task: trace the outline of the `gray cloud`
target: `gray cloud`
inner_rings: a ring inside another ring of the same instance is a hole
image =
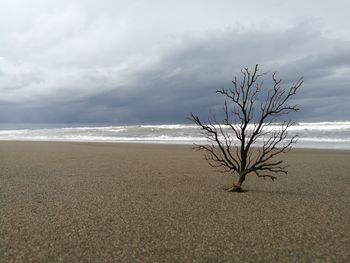
[[[338,18],[331,12],[327,18],[323,18],[322,4],[315,9],[315,17],[291,17],[283,20],[283,14],[293,7],[272,1],[260,7],[267,12],[264,16],[254,11],[247,15],[254,24],[241,23],[242,14],[233,20],[230,8],[237,7],[229,1],[223,1],[223,6],[203,4],[203,12],[196,11],[196,6],[188,5],[187,14],[179,11],[186,3],[170,4],[175,9],[170,14],[164,5],[145,5],[142,1],[129,5],[115,4],[115,1],[106,1],[104,6],[94,1],[59,1],[53,9],[38,0],[37,5],[43,8],[27,10],[32,15],[30,23],[13,22],[8,29],[1,25],[0,31],[5,36],[0,44],[0,122],[111,122],[121,124],[134,123],[185,122],[190,111],[207,116],[209,109],[217,110],[223,99],[214,94],[216,89],[229,86],[234,75],[238,75],[241,68],[259,63],[262,71],[278,71],[286,86],[301,76],[305,76],[305,83],[301,89],[297,99],[302,109],[296,117],[300,120],[316,120],[349,119],[350,109],[347,103],[350,99],[350,40],[344,36],[342,27],[350,24],[347,17],[338,30],[331,30],[333,25],[338,25]],[[282,11],[268,21],[267,16],[277,10]],[[251,7],[243,2],[239,9],[246,11]],[[12,21],[10,16],[4,14],[7,21]],[[270,82],[268,76],[265,83],[267,88]],[[348,5],[346,1],[340,4],[344,8]]]

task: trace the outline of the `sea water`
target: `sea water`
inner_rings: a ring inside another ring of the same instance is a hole
[[[186,124],[156,125],[125,125],[125,126],[97,124],[0,124],[0,140],[15,141],[65,141],[88,142],[112,142],[145,143],[180,144],[206,143],[205,138],[198,127],[194,125]],[[289,128],[287,139],[298,134],[298,141],[293,147],[306,148],[341,149],[350,149],[350,121],[338,121],[336,122],[300,122]],[[280,125],[271,125],[271,131],[279,129]],[[230,132],[227,128],[225,131]]]

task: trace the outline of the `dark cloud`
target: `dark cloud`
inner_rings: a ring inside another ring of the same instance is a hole
[[[126,46],[122,46],[113,35],[113,41],[97,50],[97,44],[90,45],[88,41],[89,37],[106,36],[98,31],[105,25],[103,21],[93,24],[77,9],[72,9],[62,17],[75,21],[78,25],[70,30],[69,41],[65,41],[67,27],[58,15],[52,22],[63,28],[60,32],[65,37],[56,42],[54,38],[35,44],[34,52],[27,61],[17,64],[7,58],[0,60],[0,79],[1,89],[5,97],[0,98],[0,122],[85,122],[96,123],[107,122],[119,124],[146,123],[183,123],[190,112],[195,112],[203,116],[208,115],[209,110],[215,111],[221,107],[222,98],[215,94],[216,89],[230,86],[230,82],[235,75],[239,76],[241,67],[251,67],[258,63],[263,71],[269,72],[264,81],[267,89],[271,83],[270,75],[275,70],[287,86],[303,75],[306,79],[296,99],[301,108],[300,114],[294,116],[299,120],[341,120],[348,119],[350,115],[350,108],[348,104],[350,100],[350,42],[344,38],[329,37],[311,23],[297,23],[290,28],[270,29],[251,27],[227,27],[223,29],[214,29],[191,35],[186,33],[169,36],[160,41],[135,44],[124,55],[122,50],[128,50]],[[19,44],[32,38],[31,34],[19,37]],[[91,28],[96,29],[92,35],[88,33]],[[38,32],[43,35],[48,28]],[[38,47],[43,48],[43,52],[38,52]],[[75,34],[81,34],[80,40]],[[32,49],[29,44],[27,52]],[[77,19],[75,12],[80,14]]]

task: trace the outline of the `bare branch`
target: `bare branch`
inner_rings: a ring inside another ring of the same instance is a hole
[[[224,117],[221,121],[217,121],[214,115],[208,118],[208,123],[203,122],[198,116],[191,113],[190,119],[196,124],[207,139],[208,145],[195,145],[194,148],[205,152],[205,158],[212,167],[218,168],[223,172],[228,172],[232,174],[238,174],[239,178],[238,184],[235,184],[233,188],[240,187],[248,174],[253,173],[259,177],[265,178],[276,179],[272,174],[277,173],[287,174],[286,166],[281,164],[284,162],[275,158],[281,154],[289,152],[292,146],[297,140],[297,136],[288,137],[288,129],[294,124],[291,120],[280,123],[275,123],[283,116],[289,113],[298,111],[300,107],[296,104],[289,104],[289,102],[296,93],[303,83],[303,78],[298,79],[289,89],[282,88],[282,80],[278,78],[275,71],[272,75],[272,87],[263,93],[263,81],[259,79],[267,73],[259,73],[258,64],[251,70],[244,68],[241,72],[241,78],[239,81],[236,76],[232,82],[233,87],[229,89],[223,88],[215,92],[225,97],[223,108]]]

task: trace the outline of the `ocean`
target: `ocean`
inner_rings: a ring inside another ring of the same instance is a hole
[[[149,143],[172,144],[182,144],[205,143],[205,139],[197,126],[186,124],[156,125],[134,125],[120,126],[97,124],[0,124],[0,140],[7,141],[63,141],[86,142],[102,142]],[[300,122],[289,128],[288,137],[298,134],[299,138],[294,147],[303,148],[334,149],[350,149],[350,121],[338,121],[334,122]],[[280,126],[271,126],[273,130]]]

